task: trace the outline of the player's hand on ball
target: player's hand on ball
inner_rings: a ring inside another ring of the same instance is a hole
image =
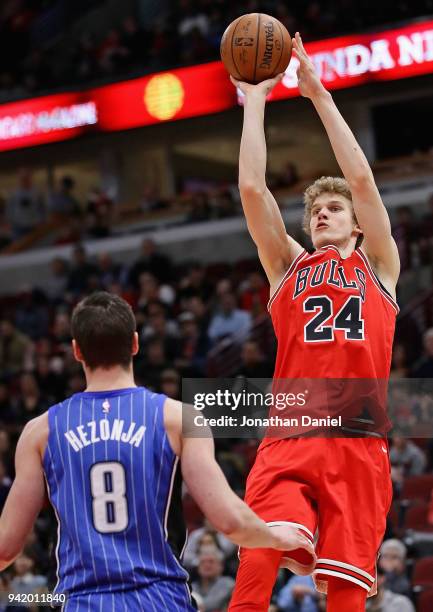
[[[245,96],[258,94],[266,97],[278,83],[283,79],[284,73],[281,73],[270,79],[265,80],[257,84],[252,84],[241,81],[236,80],[233,76],[230,76],[230,79],[233,84],[240,89]]]
[[[300,34],[296,32],[295,36],[292,40],[293,46],[299,61],[299,66],[297,70],[298,84],[299,89],[302,96],[311,99],[326,90],[320,80],[317,74],[313,63],[304,48]]]

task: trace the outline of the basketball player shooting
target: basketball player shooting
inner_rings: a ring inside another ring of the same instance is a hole
[[[57,545],[58,579],[54,595],[67,597],[63,611],[110,611],[183,612],[197,609],[188,588],[188,575],[179,562],[186,536],[181,507],[181,472],[190,492],[204,513],[217,529],[243,547],[253,546],[296,549],[310,544],[304,535],[280,534],[273,531],[232,491],[215,460],[212,437],[189,438],[182,436],[182,403],[135,385],[131,358],[138,352],[138,336],[135,330],[135,317],[129,305],[117,296],[100,291],[86,298],[75,308],[72,319],[73,353],[83,367],[87,383],[86,391],[74,395],[27,424],[18,443],[16,453],[16,476],[0,519],[0,571],[6,568],[19,554],[45,500],[45,484],[58,521],[58,541]]]
[[[399,256],[391,233],[390,222],[367,160],[329,93],[320,81],[297,33],[292,43],[299,61],[298,80],[301,95],[311,100],[324,126],[344,178],[323,177],[315,181],[305,192],[304,228],[311,237],[315,250],[311,255],[287,234],[277,203],[265,184],[266,148],[264,129],[265,97],[281,79],[282,75],[254,85],[232,80],[244,93],[244,119],[239,162],[239,187],[248,227],[270,284],[270,312],[278,341],[275,378],[388,379],[396,314],[395,289],[399,273]],[[386,437],[374,431],[356,438],[334,437],[265,438],[260,447],[246,486],[246,503],[278,533],[303,532],[311,541],[318,530],[315,555],[306,550],[283,553],[268,549],[249,550],[241,548],[239,569],[229,611],[267,611],[279,567],[286,567],[298,574],[312,574],[317,590],[328,593],[327,608],[329,612],[360,612],[365,610],[366,596],[375,594],[375,562],[384,533],[392,492]]]

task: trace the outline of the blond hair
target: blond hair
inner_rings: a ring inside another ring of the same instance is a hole
[[[352,197],[348,183],[344,178],[326,176],[322,176],[307,188],[304,193],[304,214],[302,228],[310,236],[310,224],[312,207],[316,199],[323,193],[335,193],[343,196],[349,200],[351,205],[353,219],[356,224],[358,223],[354,211],[352,203]]]

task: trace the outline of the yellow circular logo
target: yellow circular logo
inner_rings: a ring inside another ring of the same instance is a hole
[[[172,118],[182,107],[184,100],[184,89],[181,81],[173,74],[165,73],[167,74],[157,75],[151,78],[146,86],[144,94],[144,103],[150,115],[160,120],[167,120]]]

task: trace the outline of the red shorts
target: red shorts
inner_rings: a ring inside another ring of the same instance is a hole
[[[376,560],[386,527],[386,518],[392,499],[392,489],[387,441],[382,438],[310,438],[277,440],[259,449],[255,463],[248,477],[245,501],[266,523],[283,524],[295,524],[312,537],[318,534],[316,546],[317,561],[313,574],[317,590],[327,593],[327,576],[336,576],[350,581],[366,589],[372,596],[375,592]]]

